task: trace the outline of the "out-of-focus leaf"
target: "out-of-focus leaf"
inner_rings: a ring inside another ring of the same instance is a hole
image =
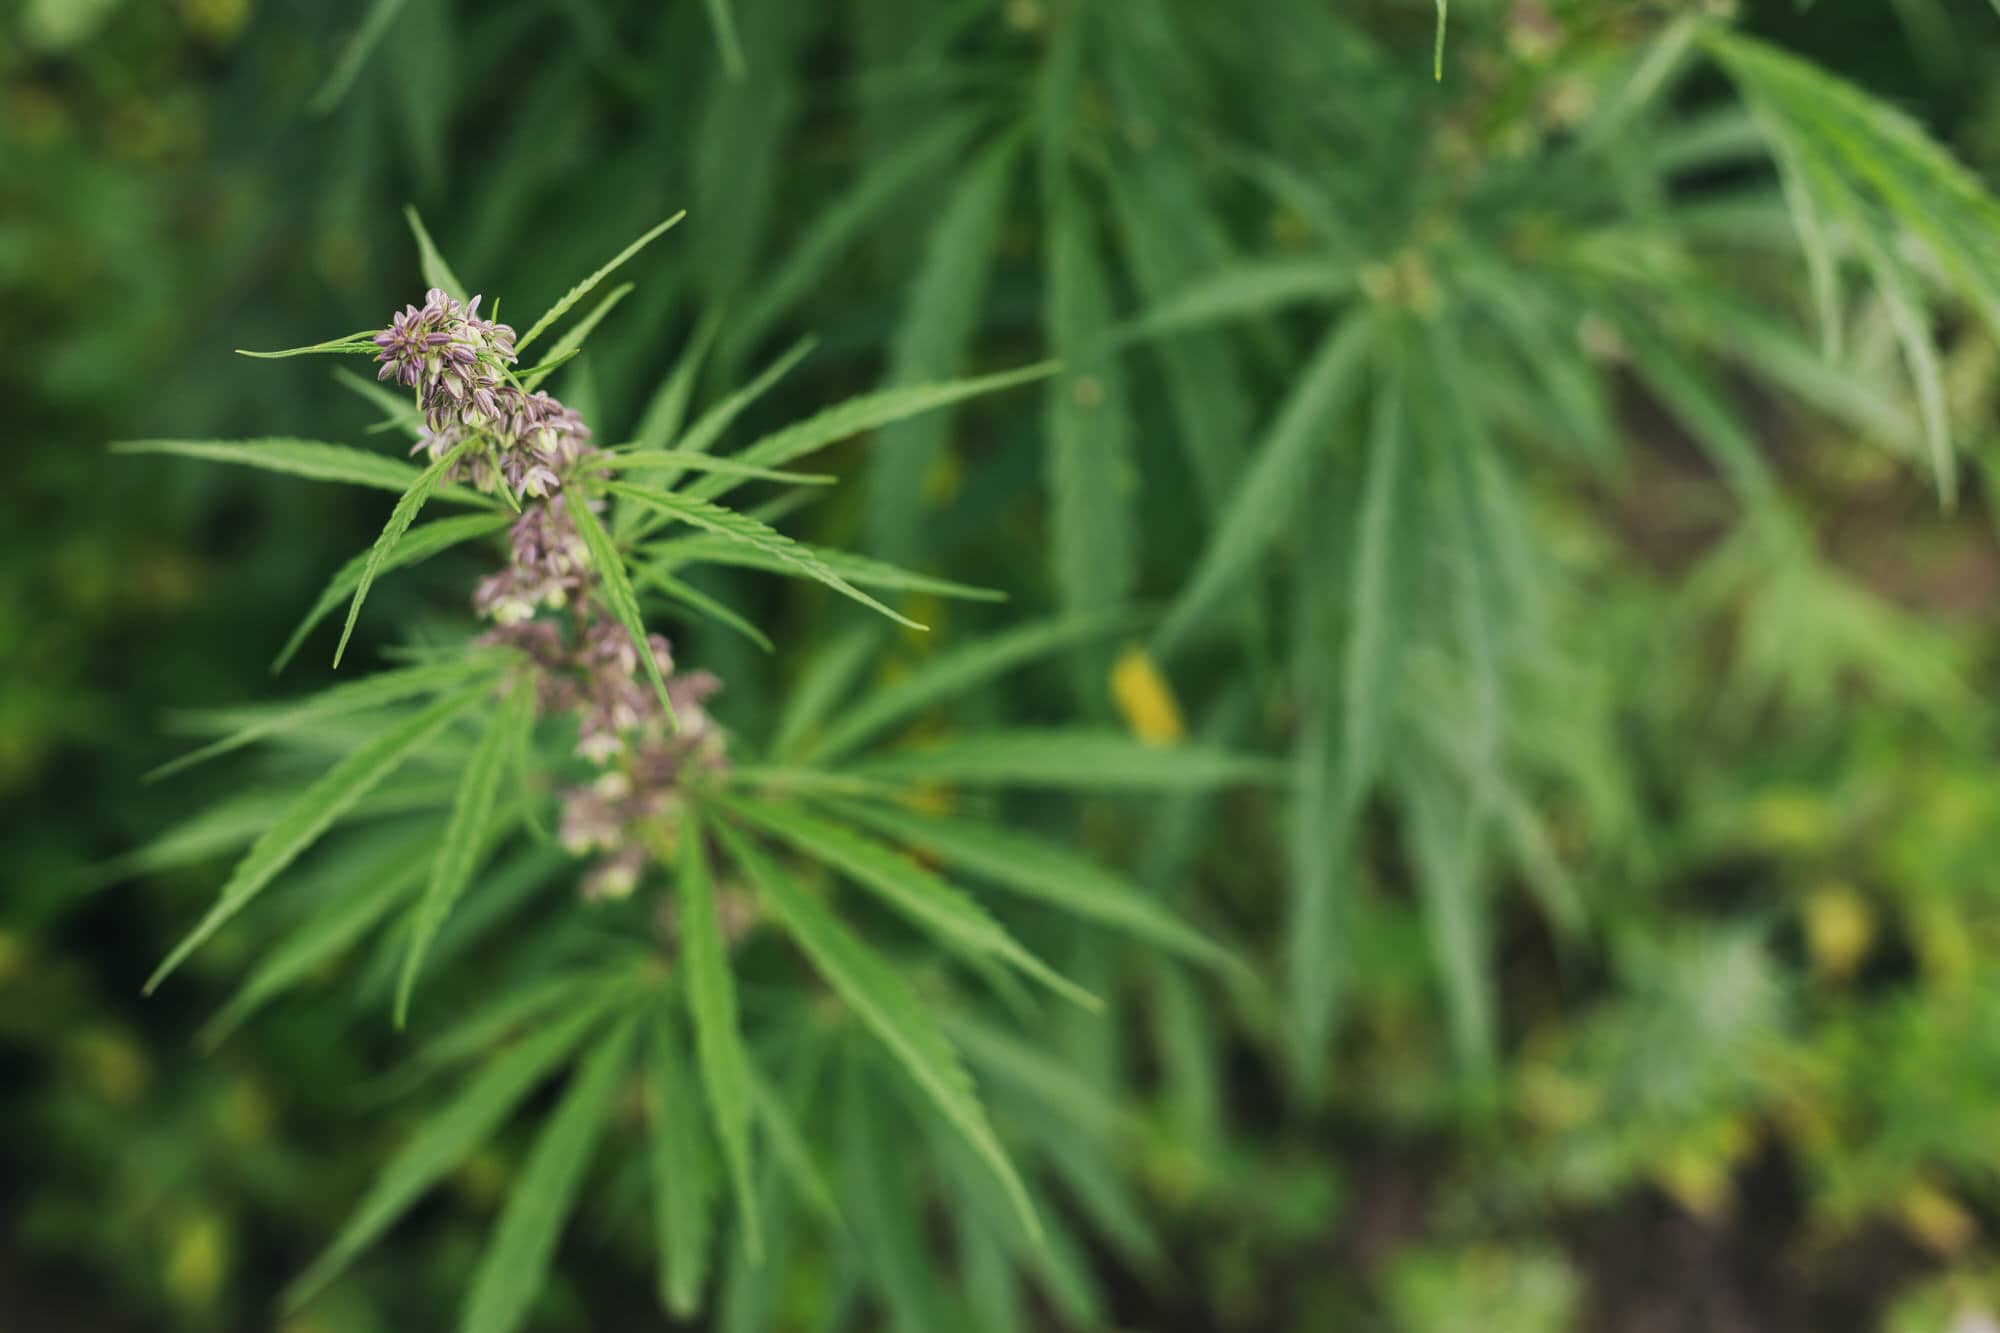
[[[464,1161],[499,1125],[520,1101],[564,1062],[619,997],[607,989],[498,1055],[448,1104],[424,1123],[382,1171],[376,1182],[329,1248],[287,1290],[284,1303],[293,1310],[307,1302],[372,1244],[426,1192]]]
[[[1283,782],[1283,767],[1270,761],[1191,744],[1162,747],[1146,744],[1122,732],[1079,730],[1025,730],[966,736],[873,758],[852,765],[848,771],[860,776],[893,781],[1094,789],[1170,790],[1215,785]]]
[[[1251,572],[1252,566],[1282,530],[1284,517],[1295,505],[1315,452],[1328,445],[1368,366],[1375,324],[1367,315],[1348,318],[1331,333],[1291,391],[1219,520],[1194,572],[1153,638],[1158,651],[1165,656]]]
[[[411,483],[393,510],[390,519],[368,553],[349,605],[347,616],[333,659],[334,666],[338,668],[368,590],[383,567],[389,554],[401,540],[423,505],[438,488],[445,473],[479,442],[475,437],[468,439],[434,462]]]
[[[325,115],[337,105],[352,85],[369,56],[401,13],[408,0],[374,0],[355,33],[345,46],[329,75],[312,98],[310,109],[314,114]]]
[[[595,329],[636,286],[631,283],[623,283],[610,290],[586,316],[573,325],[535,366],[522,376],[522,387],[530,392],[537,389],[553,371],[580,353],[584,343]]]
[[[652,241],[679,222],[687,215],[683,211],[673,215],[650,229],[591,275],[575,285],[553,304],[516,342],[516,352],[524,352],[530,344],[607,277],[618,269]]]
[[[269,438],[249,440],[145,440],[114,443],[112,452],[130,454],[169,454],[215,462],[231,463],[308,479],[356,485],[403,494],[423,477],[419,469],[400,460],[338,444],[288,438]],[[440,492],[448,498],[490,506],[491,501],[463,488],[451,487]]]
[[[890,375],[893,383],[908,384],[954,375],[962,368],[974,331],[990,273],[1008,188],[1019,153],[1019,143],[1011,136],[992,146],[963,174],[931,230],[890,351]],[[951,413],[939,411],[885,427],[867,462],[867,517],[870,548],[891,559],[908,560],[916,550],[924,488],[936,458],[948,435]]]
[[[490,687],[483,683],[453,694],[413,716],[348,756],[301,794],[257,840],[236,867],[213,907],[149,977],[145,990],[150,994],[181,962],[240,911],[337,820],[416,751],[482,698]]]
[[[695,1027],[699,1063],[711,1113],[724,1150],[743,1223],[745,1243],[753,1258],[762,1258],[762,1241],[751,1171],[751,1069],[738,1024],[736,995],[699,820],[691,819],[683,831],[677,897],[680,906],[687,1006]]]
[[[510,514],[463,515],[409,527],[382,561],[377,574],[416,564],[446,549],[501,531],[514,521]],[[273,673],[281,672],[314,629],[358,588],[372,552],[362,552],[343,565],[299,623],[272,664]]]
[[[572,493],[565,505],[589,553],[592,565],[599,577],[601,589],[614,614],[626,631],[636,654],[642,663],[670,725],[678,726],[662,673],[653,653],[637,599],[619,553],[585,498]]]
[[[414,917],[396,992],[394,1014],[397,1028],[404,1026],[415,982],[430,944],[478,867],[478,857],[491,838],[495,806],[502,775],[520,743],[519,733],[533,727],[535,702],[533,686],[517,685],[504,704],[495,709],[480,741],[464,769],[459,790],[435,851],[425,891]]]
[[[671,1005],[656,1005],[648,1058],[649,1164],[653,1195],[658,1279],[662,1304],[676,1319],[687,1319],[699,1311],[702,1287],[710,1262],[715,1181],[712,1152],[701,1119],[695,1112],[697,1092],[690,1077],[678,1026]]]
[[[1039,364],[987,376],[884,390],[857,396],[756,441],[735,456],[741,462],[759,466],[777,466],[831,444],[881,426],[974,397],[1025,384],[1053,374],[1053,365]],[[707,477],[688,488],[688,494],[698,499],[715,500],[735,486],[733,478]]]
[[[952,1047],[937,1027],[923,1000],[905,979],[862,943],[821,903],[778,866],[725,826],[721,832],[734,860],[742,867],[786,930],[794,938],[833,988],[881,1041],[939,1111],[1001,1180],[1022,1222],[1032,1235],[1040,1235],[1041,1225],[1024,1186],[986,1116],[970,1078]]]
[[[746,72],[746,65],[733,13],[732,0],[704,0],[717,46],[726,73],[732,80],[741,80]]]
[[[855,707],[838,716],[807,751],[808,756],[823,761],[833,760],[880,735],[886,728],[939,701],[958,695],[1035,659],[1117,628],[1116,618],[1100,617],[1092,619],[1050,621],[1028,624],[946,651],[893,683],[871,693]]]
[[[614,494],[719,536],[741,543],[764,555],[786,563],[811,578],[909,628],[920,630],[927,628],[901,615],[845,580],[804,547],[754,518],[687,495],[643,489],[613,482],[607,488]]]
[[[420,265],[423,278],[429,286],[443,290],[452,298],[461,302],[468,301],[468,291],[451,269],[431,237],[414,206],[407,206],[404,211],[406,220],[419,249]]]
[[[1227,961],[1228,955],[1213,939],[1178,920],[1171,912],[1122,877],[1052,843],[1010,832],[987,823],[921,815],[895,807],[844,801],[837,806],[848,817],[871,826],[902,843],[996,885],[1212,965]]]
[[[474,1277],[461,1323],[462,1333],[512,1333],[523,1325],[546,1279],[560,1230],[569,1213],[613,1100],[629,1070],[640,1020],[635,1016],[625,1019],[585,1059],[528,1156]]]
[[[896,850],[850,830],[794,808],[772,803],[724,798],[724,807],[785,841],[803,855],[837,869],[953,950],[971,958],[990,958],[1006,962],[1064,998],[1087,1009],[1100,1010],[1102,1001],[1061,975],[1022,946],[1008,931],[972,899]]]

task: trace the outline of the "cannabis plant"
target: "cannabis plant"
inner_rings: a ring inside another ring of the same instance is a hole
[[[654,626],[702,615],[770,647],[758,629],[685,579],[700,565],[742,566],[811,580],[916,631],[869,588],[979,597],[982,591],[787,539],[767,521],[831,478],[787,469],[822,447],[947,404],[1047,376],[1048,367],[866,393],[724,454],[716,446],[770,375],[687,421],[693,360],[668,377],[627,443],[604,447],[584,418],[541,386],[583,346],[627,289],[615,288],[557,338],[566,315],[679,216],[645,234],[519,333],[460,286],[412,215],[431,289],[380,329],[267,356],[368,356],[375,378],[344,377],[408,437],[421,468],[374,450],[301,439],[129,442],[124,452],[176,454],[399,493],[378,541],[338,573],[278,657],[280,666],[345,602],[333,660],[340,666],[376,580],[462,544],[497,547],[498,564],[469,591],[473,628],[425,633],[389,668],[300,699],[208,718],[220,735],[164,772],[260,745],[273,752],[252,793],[221,803],[141,857],[157,866],[249,840],[214,904],[157,968],[149,991],[287,878],[293,889],[212,1031],[218,1036],[343,953],[374,951],[388,1017],[400,1029],[422,1012],[425,979],[463,968],[471,1007],[414,1059],[457,1074],[460,1089],[410,1135],[348,1224],[290,1290],[293,1304],[311,1300],[550,1081],[561,1081],[465,1297],[465,1329],[518,1328],[544,1283],[563,1222],[578,1201],[596,1144],[630,1094],[644,1100],[662,1299],[679,1315],[700,1305],[718,1183],[726,1180],[744,1255],[764,1259],[770,1215],[806,1202],[832,1223],[847,1206],[876,1208],[885,1227],[916,1227],[921,1209],[884,1133],[908,1099],[979,1173],[967,1190],[995,1205],[964,1222],[992,1243],[1032,1256],[1049,1244],[1016,1155],[1069,1149],[1059,1117],[1005,1146],[961,1058],[961,1047],[1017,1048],[979,1009],[996,998],[1032,1031],[1039,994],[1092,1010],[1101,1002],[1024,943],[1018,927],[953,882],[960,876],[1211,965],[1224,953],[1115,873],[951,806],[981,790],[1010,787],[1188,790],[1269,778],[1261,762],[1193,745],[1160,751],[1114,731],[1003,729],[888,750],[877,744],[936,703],[1116,624],[1070,618],[952,647],[889,687],[854,695],[871,640],[854,638],[814,664],[775,719],[728,726],[726,681],[682,659]],[[826,1183],[817,1126],[837,1120],[863,1143],[843,1189]],[[788,970],[771,945],[796,945],[818,980]],[[750,510],[718,503],[751,484],[774,493]]]
[[[641,290],[603,271],[519,334],[459,285],[420,231],[426,294],[379,329],[312,348],[377,416],[355,448],[288,439],[140,445],[399,495],[382,540],[333,574],[277,658],[354,667],[396,626],[388,668],[305,699],[189,716],[241,788],[119,867],[194,870],[250,849],[172,967],[244,979],[207,1031],[229,1061],[324,1041],[322,1088],[413,1054],[336,1105],[343,1122],[409,1113],[402,1149],[298,1295],[324,1286],[394,1223],[416,1270],[473,1273],[472,1325],[518,1319],[546,1274],[545,1310],[616,1305],[621,1273],[656,1266],[674,1312],[711,1300],[724,1327],[941,1329],[1158,1324],[1556,1331],[1620,1285],[1595,1236],[1665,1210],[1746,1269],[1843,1276],[1843,1244],[1887,1224],[1953,1272],[1922,1309],[2000,1308],[1980,1234],[1996,1165],[1977,1144],[1993,1075],[1993,903],[1980,874],[1990,632],[1916,607],[1885,567],[1988,544],[2000,206],[1913,118],[1785,46],[1850,23],[1872,41],[1908,23],[1931,64],[1970,74],[2000,26],[1978,0],[1775,7],[1617,0],[1124,1],[599,1],[493,7],[382,0],[267,39],[276,66],[326,71],[284,142],[327,168],[233,229],[229,316],[264,338],[285,280],[344,290],[385,267],[396,200],[415,194],[460,264],[522,282],[610,250],[595,221],[686,198],[692,213]],[[484,1261],[417,1199],[435,1184],[501,1216]],[[549,1259],[562,1218],[609,1262],[572,1286]],[[613,1170],[614,1145],[642,1136],[647,1169]],[[61,320],[98,307],[89,290],[46,302]],[[1766,1225],[1769,1195],[1796,1201],[1796,1225]],[[238,419],[312,419],[298,399]]]

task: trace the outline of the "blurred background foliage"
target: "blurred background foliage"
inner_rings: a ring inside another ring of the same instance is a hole
[[[266,1328],[275,1292],[328,1235],[394,1140],[398,1043],[379,1014],[334,985],[277,1007],[209,1052],[192,1035],[246,958],[223,941],[191,986],[142,1005],[136,987],[217,867],[155,872],[118,856],[191,807],[206,778],[147,787],[172,712],[266,696],[269,660],[314,588],[380,525],[372,498],[104,453],[115,437],[286,434],[359,439],[369,417],[311,361],[247,370],[230,348],[287,346],[378,322],[419,287],[401,208],[413,202],[470,285],[534,310],[652,219],[689,208],[562,391],[606,433],[634,421],[689,339],[711,339],[710,387],[734,386],[806,334],[818,347],[750,416],[780,422],[864,387],[1064,357],[1056,388],[898,427],[838,455],[850,485],[794,522],[813,537],[1010,592],[1005,607],[924,605],[940,644],[1050,608],[1143,607],[1150,654],[1093,653],[972,707],[1018,718],[1113,717],[1168,741],[1180,729],[1312,763],[1313,699],[1337,673],[1346,594],[1375,407],[1326,412],[1327,471],[1273,500],[1313,506],[1200,618],[1182,601],[1255,444],[1320,367],[1328,311],[1485,300],[1451,370],[1414,353],[1402,399],[1419,416],[1466,386],[1507,449],[1533,588],[1507,624],[1505,854],[1481,874],[1437,869],[1463,792],[1434,785],[1472,680],[1410,628],[1403,710],[1437,721],[1384,736],[1386,789],[1356,798],[1350,858],[1332,876],[1339,977],[1300,977],[1295,846],[1330,836],[1332,800],[1302,817],[1269,794],[1022,811],[1133,873],[1243,953],[1256,980],[1220,987],[1129,948],[1086,960],[1111,1016],[1054,1019],[1045,1054],[994,1048],[975,1067],[1088,1123],[1056,1207],[1067,1237],[1017,1291],[1002,1259],[924,1245],[925,1215],[852,1224],[888,1278],[863,1325],[1182,1329],[1978,1331],[2000,1312],[2000,803],[1984,689],[2000,628],[1990,494],[2000,359],[1968,314],[1987,294],[1885,245],[1878,264],[1921,268],[1961,472],[1956,505],[1941,508],[1889,300],[1857,292],[1840,369],[1817,362],[1808,266],[1722,72],[1703,64],[1646,109],[1617,98],[1686,6],[1521,0],[1453,4],[1444,81],[1431,81],[1429,3],[1089,4],[1047,0],[527,0],[326,6],[268,0],[23,0],[0,24],[0,364],[14,465],[0,586],[0,771],[9,871],[0,921],[0,1313],[9,1328]],[[1740,23],[1903,106],[1989,181],[2000,167],[2000,17],[1973,0],[1769,4]],[[521,1145],[499,1142],[369,1268],[286,1326],[296,1332],[444,1326]],[[698,625],[675,636],[730,682],[724,720],[758,718],[857,622],[823,595],[729,585],[780,644],[773,658]],[[540,1327],[641,1327],[658,1318],[615,1191],[584,1215]],[[853,1314],[852,1262],[823,1236],[762,1275],[727,1272],[717,1326],[816,1329]],[[456,615],[469,566],[442,559],[382,586],[361,629]],[[1628,268],[1657,302],[1578,322],[1555,255]],[[877,1148],[904,1197],[963,1203],[919,1158]],[[1113,354],[1110,334],[1149,309],[1185,328]],[[931,650],[902,636],[883,641],[889,671]],[[287,690],[324,678],[308,653]]]

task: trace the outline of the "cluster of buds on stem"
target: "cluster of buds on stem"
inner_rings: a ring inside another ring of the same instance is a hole
[[[425,421],[412,453],[426,453],[435,462],[470,440],[476,444],[454,464],[446,480],[467,481],[486,493],[503,484],[520,497],[546,498],[560,488],[562,471],[590,449],[590,431],[577,414],[546,393],[525,389],[510,368],[517,360],[514,329],[478,315],[480,296],[463,303],[434,287],[422,307],[408,305],[372,340],[378,348],[378,380],[396,382],[415,391]]]
[[[438,459],[474,439],[451,473],[489,492],[502,481],[524,502],[509,532],[508,567],[482,579],[473,596],[474,610],[494,625],[481,641],[516,648],[532,675],[539,715],[574,719],[577,728],[576,754],[598,769],[594,780],[564,792],[560,838],[571,852],[600,858],[583,883],[587,898],[617,898],[631,894],[649,860],[669,854],[677,840],[688,778],[726,764],[725,737],[702,706],[721,682],[705,670],[677,674],[669,643],[653,634],[645,645],[667,686],[671,719],[650,685],[636,644],[600,600],[599,580],[568,506],[599,503],[568,484],[595,449],[582,419],[549,394],[524,390],[508,368],[515,361],[514,330],[478,315],[479,297],[462,303],[433,288],[422,307],[406,306],[373,341],[380,350],[380,378],[415,390],[425,421],[416,449]]]

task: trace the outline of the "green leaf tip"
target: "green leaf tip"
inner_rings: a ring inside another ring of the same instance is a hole
[[[214,905],[146,981],[142,992],[150,996],[166,978],[404,761],[483,697],[488,687],[483,681],[455,693],[405,721],[349,754],[291,803],[272,825],[265,829],[236,866]]]
[[[657,224],[629,245],[587,278],[571,288],[538,319],[516,343],[516,352],[525,352],[528,346],[599,284],[659,236],[680,222],[687,215],[684,209]]]
[[[427,284],[443,290],[452,298],[462,303],[468,299],[468,291],[447,263],[430,235],[414,205],[406,205],[404,211],[406,221],[418,246],[422,274]]]

